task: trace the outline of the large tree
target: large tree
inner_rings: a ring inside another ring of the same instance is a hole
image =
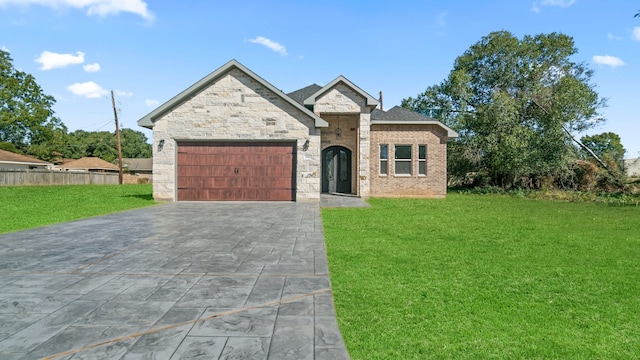
[[[9,142],[24,152],[31,146],[36,146],[40,149],[37,154],[42,158],[49,159],[56,150],[46,144],[65,133],[66,129],[60,119],[54,116],[53,106],[55,102],[54,97],[44,94],[32,75],[17,70],[13,67],[10,55],[7,51],[0,50],[0,142]]]
[[[77,130],[68,134],[66,140],[67,144],[63,153],[65,157],[72,158],[79,158],[87,156],[98,157],[110,162],[117,160],[117,149],[115,133],[106,131],[89,132],[82,130]],[[144,158],[152,156],[152,148],[143,132],[126,128],[121,130],[121,142],[122,156],[125,158]]]
[[[436,108],[440,120],[460,132],[460,138],[450,145],[450,174],[460,177],[470,174],[485,179],[488,183],[505,187],[516,186],[536,186],[541,180],[556,177],[578,153],[571,143],[572,134],[591,128],[603,120],[598,111],[606,102],[597,95],[591,82],[592,72],[582,63],[576,63],[572,59],[577,52],[572,37],[556,33],[517,38],[507,31],[491,32],[456,59],[452,71],[442,83],[431,87],[415,98],[403,99],[402,106],[427,114]]]
[[[581,137],[581,142],[600,158],[607,162],[615,164],[618,169],[622,169],[624,164],[624,156],[626,151],[621,142],[620,136],[612,132],[606,132],[604,133]],[[590,154],[584,154],[584,158],[591,158]]]

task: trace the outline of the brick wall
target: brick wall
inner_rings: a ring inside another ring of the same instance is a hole
[[[371,161],[370,174],[371,183],[370,196],[429,197],[444,197],[446,193],[447,176],[446,171],[446,131],[437,125],[371,125],[371,138],[370,157]],[[412,145],[412,175],[396,175],[394,163],[394,145]],[[418,145],[427,145],[427,172],[426,176],[418,174]],[[388,175],[380,175],[379,144],[388,144]]]

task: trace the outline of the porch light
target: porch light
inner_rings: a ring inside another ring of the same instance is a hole
[[[164,144],[164,139],[161,139],[158,144],[157,148],[158,152],[162,151]]]

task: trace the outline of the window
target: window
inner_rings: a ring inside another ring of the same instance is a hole
[[[412,145],[395,145],[395,175],[412,175]]]
[[[418,174],[426,176],[427,172],[426,160],[427,156],[427,146],[425,145],[419,145],[419,155],[418,162],[419,160]]]
[[[387,175],[388,173],[388,145],[386,144],[380,144],[380,157],[379,155],[380,160],[379,173],[381,175]]]

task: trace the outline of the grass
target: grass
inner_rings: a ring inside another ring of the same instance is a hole
[[[66,186],[0,187],[0,233],[4,233],[105,214],[147,206],[155,203],[152,197],[152,187],[149,183],[144,185],[90,185]]]
[[[370,199],[371,208],[343,209],[323,209],[322,213],[334,294],[339,324],[352,359],[484,359],[488,358],[531,359],[636,359],[640,350],[640,207],[535,200],[510,196],[451,194],[445,199]]]

